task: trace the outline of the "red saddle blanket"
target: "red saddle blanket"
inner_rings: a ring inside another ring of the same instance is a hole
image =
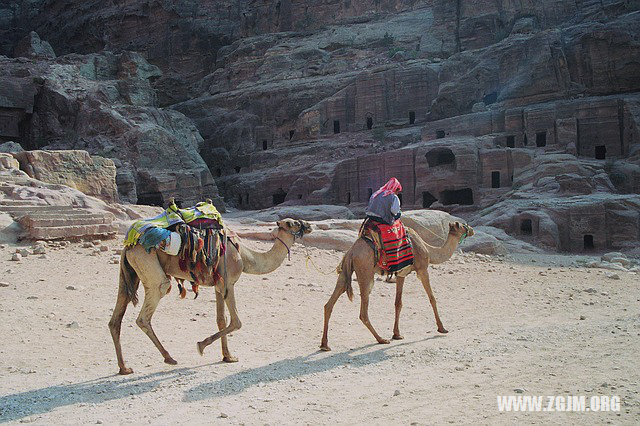
[[[367,228],[377,229],[379,233],[381,241],[380,255],[378,261],[378,266],[385,271],[390,272],[395,272],[413,264],[414,255],[410,241],[405,228],[400,220],[396,220],[392,225],[371,221],[368,221]]]

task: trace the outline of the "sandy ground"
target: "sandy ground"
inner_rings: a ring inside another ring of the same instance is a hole
[[[235,288],[243,327],[230,337],[230,346],[239,363],[222,364],[219,343],[212,344],[201,358],[194,344],[215,331],[214,290],[203,289],[198,299],[178,299],[176,288],[162,301],[152,323],[158,335],[179,365],[167,366],[151,342],[134,323],[139,307],[128,309],[123,325],[123,351],[133,376],[117,376],[115,354],[107,325],[115,300],[119,265],[110,264],[111,251],[94,256],[78,242],[67,248],[48,251],[48,260],[30,256],[20,262],[9,261],[15,244],[0,250],[0,282],[0,422],[48,424],[281,424],[369,423],[374,424],[520,423],[633,424],[640,422],[640,368],[640,294],[638,274],[619,273],[620,281],[605,277],[605,271],[570,266],[577,257],[542,255],[485,260],[471,255],[458,255],[431,271],[432,283],[447,335],[438,335],[427,297],[415,274],[406,279],[401,331],[406,339],[379,346],[358,319],[359,301],[356,282],[356,302],[350,303],[344,295],[337,303],[331,322],[329,340],[333,352],[319,352],[324,304],[335,286],[335,275],[331,274],[342,253],[309,248],[313,260],[324,275],[305,263],[305,248],[296,244],[291,257],[276,272],[263,276],[243,276]],[[617,395],[622,399],[620,413],[499,412],[496,395],[516,395],[516,389],[524,395],[603,395]],[[372,323],[383,336],[392,337],[394,284],[377,281],[372,295],[370,313]],[[248,241],[251,247],[266,250],[270,243]],[[111,249],[119,247],[119,239],[106,242]]]

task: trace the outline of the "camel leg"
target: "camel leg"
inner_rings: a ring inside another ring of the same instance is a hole
[[[339,280],[329,300],[324,306],[324,327],[322,339],[320,349],[324,351],[330,351],[331,349],[328,345],[328,329],[330,317],[332,313],[333,308],[340,295],[346,291],[346,288],[343,283]]]
[[[164,358],[164,362],[171,365],[176,365],[177,361],[172,358],[167,350],[163,346],[156,335],[151,325],[151,319],[161,298],[166,294],[166,290],[170,284],[169,280],[165,277],[163,272],[163,281],[160,285],[147,288],[145,285],[145,295],[143,304],[136,323],[141,329],[151,340]]]
[[[376,331],[372,325],[369,319],[368,314],[369,296],[373,286],[373,277],[372,277],[366,281],[362,280],[360,276],[358,276],[358,281],[360,283],[361,306],[360,313],[360,319],[373,335],[377,341],[381,344],[386,344],[390,343],[390,340],[382,338]]]
[[[122,352],[120,338],[122,320],[126,311],[129,301],[127,297],[123,291],[119,290],[115,307],[110,321],[109,322],[109,327],[114,344],[116,352],[119,369],[119,374],[124,375],[134,373],[131,368],[126,367],[123,357]]]
[[[232,284],[228,286],[228,292],[225,301],[229,310],[231,318],[230,324],[202,341],[197,343],[197,348],[200,355],[203,355],[205,348],[216,340],[232,332],[241,328],[241,322],[238,315],[234,293],[234,286]]]
[[[223,330],[226,326],[225,305],[223,294],[217,291],[216,292],[216,302],[217,324],[219,330]],[[224,362],[237,362],[238,360],[236,357],[232,356],[228,348],[227,336],[222,336],[221,340],[223,359]]]
[[[171,285],[170,278],[165,273],[155,253],[147,254],[141,246],[135,246],[128,254],[127,259],[140,278],[144,287],[145,292],[144,301],[139,314],[135,322],[140,328],[151,340],[164,358],[165,363],[173,365],[178,364],[163,346],[156,335],[151,325],[151,319],[161,298],[166,295]]]
[[[439,316],[436,303],[436,300],[434,296],[430,285],[430,281],[428,272],[426,269],[422,271],[416,271],[419,278],[422,283],[424,288],[427,293],[429,299],[434,312],[436,323],[438,328],[438,332],[443,333],[449,332],[444,328]]]
[[[393,339],[400,340],[404,338],[400,333],[399,328],[399,322],[400,314],[402,307],[402,297],[403,287],[405,279],[404,277],[396,276],[396,286],[395,309],[395,320],[393,330]]]

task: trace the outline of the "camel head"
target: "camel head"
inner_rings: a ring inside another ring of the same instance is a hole
[[[449,234],[455,235],[458,238],[460,238],[460,243],[466,238],[474,235],[474,231],[472,227],[468,224],[462,223],[456,221],[449,224]]]
[[[310,233],[312,230],[311,224],[307,221],[288,218],[276,222],[279,229],[283,230],[289,233],[295,237],[302,238],[306,234]]]

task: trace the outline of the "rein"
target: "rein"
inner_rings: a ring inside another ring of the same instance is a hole
[[[283,244],[287,250],[288,258],[288,260],[291,260],[291,255],[290,257],[291,252],[289,247],[282,239],[277,236],[275,238]],[[294,236],[294,240],[295,242],[295,238]]]
[[[465,233],[461,235],[461,237],[458,244],[460,245],[465,240],[468,235],[469,228],[468,227],[466,224],[464,224],[462,225],[465,230]]]
[[[296,221],[300,224],[300,229],[296,232],[292,232],[289,230],[279,227],[278,228],[294,236],[294,242],[295,244],[295,239],[298,238],[302,239],[305,233],[305,232],[308,228],[306,227],[302,221]],[[274,238],[279,241],[286,247],[288,256],[288,260],[291,260],[291,252],[290,248],[282,239],[277,236]]]

